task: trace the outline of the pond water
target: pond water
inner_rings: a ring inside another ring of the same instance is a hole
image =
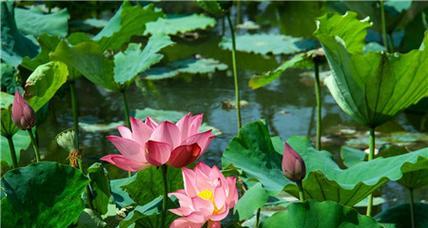
[[[210,164],[221,164],[220,158],[229,141],[236,133],[236,120],[235,111],[229,102],[234,100],[233,80],[230,52],[222,49],[217,45],[221,39],[222,24],[220,19],[215,29],[199,34],[198,40],[190,40],[184,37],[174,37],[174,41],[181,44],[166,49],[163,63],[198,55],[219,60],[229,66],[228,70],[208,75],[181,75],[171,79],[156,81],[141,80],[127,91],[130,110],[147,108],[182,111],[196,113],[204,113],[204,119],[208,124],[217,128],[222,132],[213,142],[202,159]],[[244,102],[242,109],[242,116],[244,124],[263,117],[270,127],[272,134],[278,135],[284,140],[293,135],[305,135],[311,137],[315,136],[315,101],[312,71],[290,70],[268,86],[255,90],[248,87],[248,80],[254,74],[273,69],[287,56],[264,56],[239,52],[237,57],[241,98]],[[110,92],[96,87],[88,81],[82,78],[77,84],[80,104],[80,122],[106,124],[123,119],[122,100],[120,94]],[[326,87],[322,87],[322,97],[323,145],[337,157],[341,147],[347,139],[364,136],[367,130],[350,119],[336,104]],[[59,148],[54,141],[56,133],[72,126],[72,119],[68,86],[64,87],[52,102],[47,121],[39,129],[39,139],[46,159],[67,163],[67,153]],[[85,164],[97,161],[100,157],[114,151],[113,146],[104,137],[110,134],[118,134],[116,130],[93,133],[81,131],[81,139]],[[396,118],[378,129],[379,133],[387,135],[397,132],[423,132],[426,116],[413,113],[402,113]],[[276,6],[258,4],[256,9],[242,7],[243,17],[264,25],[261,29],[266,32],[283,33],[284,29],[278,26],[281,22],[281,17],[261,17],[261,15],[270,15],[267,11]],[[406,201],[406,196],[401,187],[395,184],[390,184],[382,190],[389,203],[394,204]],[[127,174],[111,166],[108,166],[111,177],[123,177]],[[416,199],[428,199],[427,189],[420,189]],[[409,144],[408,148],[421,148],[423,144]],[[322,70],[327,71],[329,66],[323,65]],[[27,162],[30,157],[24,157],[22,162]],[[176,13],[185,13],[184,10],[178,9]],[[237,33],[247,33],[244,29]],[[33,153],[24,153],[29,156]]]

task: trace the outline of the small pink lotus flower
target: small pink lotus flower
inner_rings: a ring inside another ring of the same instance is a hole
[[[173,195],[179,200],[180,208],[170,209],[171,212],[183,217],[177,219],[171,224],[170,228],[196,227],[200,228],[208,221],[208,227],[214,228],[221,227],[220,221],[226,217],[230,209],[234,207],[238,200],[238,194],[236,186],[236,177],[229,177],[225,178],[218,168],[215,165],[211,168],[205,164],[200,162],[195,167],[193,170],[187,168],[183,168],[182,171],[184,183],[184,190],[179,190],[176,192],[168,194]]]
[[[289,179],[295,182],[299,182],[303,180],[306,174],[306,169],[305,164],[301,156],[287,143],[286,143],[284,147],[283,157],[282,162],[282,166],[283,174]]]
[[[18,128],[22,130],[26,130],[30,129],[35,126],[36,121],[36,117],[34,111],[31,107],[20,94],[17,90],[15,94],[12,107],[12,119],[15,124]]]
[[[177,168],[183,167],[193,162],[203,154],[214,136],[211,131],[199,132],[199,129],[202,123],[202,114],[192,116],[190,113],[186,115],[175,124],[169,121],[165,121],[159,124],[149,117],[146,118],[145,122],[131,117],[131,125],[132,131],[123,125],[118,127],[121,137],[117,136],[108,136],[107,139],[112,142],[121,154],[112,154],[102,157],[101,160],[108,162],[126,171],[136,171],[141,170],[151,165],[156,166],[167,164]]]

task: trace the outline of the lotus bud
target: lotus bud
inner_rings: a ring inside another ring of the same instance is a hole
[[[306,174],[306,169],[305,164],[301,156],[287,143],[286,143],[284,147],[282,166],[283,174],[289,179],[295,182],[301,182],[304,178]]]
[[[17,90],[15,93],[13,104],[12,107],[12,119],[16,126],[22,130],[26,130],[30,129],[35,126],[36,121],[36,117],[34,111],[31,107],[24,99],[19,93]]]

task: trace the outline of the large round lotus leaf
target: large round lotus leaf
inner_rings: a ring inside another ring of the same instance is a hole
[[[328,201],[322,202],[312,201],[308,201],[303,203],[294,203],[288,206],[287,210],[279,212],[264,221],[263,228],[280,228],[284,227],[291,228],[311,228],[316,227],[325,228],[342,227],[367,228],[382,227],[373,218],[359,214],[357,211],[349,207],[343,206],[334,202]]]
[[[356,13],[348,12],[344,15],[328,14],[318,19],[318,28],[315,35],[321,43],[333,74],[327,78],[325,82],[334,98],[343,111],[359,122],[370,127],[376,127],[391,119],[400,111],[417,102],[428,94],[428,72],[426,67],[428,63],[428,37],[426,32],[423,46],[418,50],[413,50],[405,54],[378,52],[372,52],[364,53],[365,39],[368,29],[371,25],[367,19],[361,21],[357,19]]]
[[[48,162],[45,161],[9,171],[2,177],[1,182],[2,193],[1,204],[2,215],[1,224],[2,227],[66,227],[77,220],[84,207],[81,197],[89,181],[79,170],[71,167],[54,162]]]

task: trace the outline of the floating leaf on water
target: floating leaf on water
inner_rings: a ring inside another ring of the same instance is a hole
[[[39,53],[38,47],[33,37],[32,39],[25,36],[18,30],[15,19],[14,14],[14,2],[10,2],[2,1],[1,3],[1,44],[0,55],[2,60],[7,63],[15,67],[21,63],[23,57],[27,56],[31,58],[35,57]]]
[[[223,71],[227,69],[227,65],[220,62],[214,59],[198,58],[193,58],[189,59],[181,60],[167,64],[166,66],[153,68],[146,72],[144,78],[148,80],[158,80],[162,79],[171,78],[179,75],[180,74],[205,74],[212,73],[216,71]]]
[[[237,106],[235,101],[229,100],[225,100],[227,101],[222,101],[222,108],[226,110],[235,109],[236,109]],[[248,106],[249,104],[249,102],[245,100],[240,100],[240,102],[239,103],[241,108],[244,107]]]
[[[268,54],[272,54],[276,55],[281,54],[292,54],[305,51],[316,48],[318,45],[316,41],[308,39],[299,38],[288,36],[276,34],[246,34],[242,35],[236,35],[236,50],[243,52],[247,52],[264,55]],[[224,37],[220,43],[220,47],[224,49],[231,50],[232,42],[230,38]]]
[[[79,127],[84,130],[84,131],[93,133],[98,132],[107,132],[111,131],[115,129],[119,126],[123,125],[123,121],[116,121],[118,122],[114,122],[106,124],[88,123],[83,122],[79,122]]]
[[[193,15],[179,16],[173,16],[165,18],[160,18],[153,22],[148,22],[146,26],[145,35],[152,34],[152,35],[156,34],[160,34],[173,35],[182,34],[196,30],[206,29],[210,27],[214,27],[216,23],[215,19],[201,14],[191,14]]]
[[[320,202],[310,200],[303,203],[300,202],[289,205],[287,210],[282,211],[275,214],[264,221],[263,227],[274,228],[283,228],[285,223],[290,228],[301,228],[324,227],[345,227],[378,228],[383,227],[376,222],[373,218],[359,214],[356,210],[350,207],[343,206],[335,202],[328,201]]]
[[[96,28],[101,28],[105,27],[108,23],[108,21],[102,19],[92,18],[88,18],[83,21],[83,23]]]
[[[351,167],[364,161],[366,154],[365,152],[351,147],[345,146],[343,146],[340,151],[340,156],[342,160],[346,167]]]
[[[34,8],[30,9],[15,8],[15,20],[18,28],[22,33],[33,35],[37,37],[43,34],[48,34],[57,36],[61,37],[65,37],[68,32],[68,21],[70,16],[66,8],[49,14],[45,14],[42,12]]]
[[[125,51],[117,53],[114,57],[114,80],[119,84],[125,84],[131,82],[138,74],[147,70],[153,65],[159,62],[164,56],[158,52],[162,49],[173,44],[169,36],[160,34],[155,34],[157,35],[152,35],[143,50],[141,50],[141,44],[131,43]]]
[[[367,126],[376,127],[391,119],[400,111],[408,107],[428,95],[428,75],[425,67],[428,63],[428,49],[414,50],[405,54],[378,52],[363,52],[367,30],[371,25],[367,19],[361,21],[357,19],[356,13],[348,12],[344,15],[329,14],[318,19],[318,29],[315,34],[322,44],[331,69],[334,73],[324,81],[334,98],[343,111],[359,122]],[[425,33],[424,43],[428,45],[428,33]]]
[[[186,113],[187,112],[176,111],[166,110],[162,110],[147,108],[143,109],[137,109],[135,115],[135,117],[140,119],[145,120],[147,116],[149,116],[155,120],[159,122],[168,120],[174,122],[176,122],[182,118]],[[219,135],[223,133],[220,130],[205,123],[202,123],[202,125],[200,129],[201,133],[203,131],[212,130],[213,135]]]
[[[252,30],[256,30],[260,28],[260,26],[254,22],[252,21],[248,21],[248,20],[243,23],[236,26],[239,29]]]
[[[123,44],[127,43],[131,38],[133,36],[138,35],[142,35],[146,28],[146,23],[151,21],[155,21],[158,17],[164,16],[160,9],[155,8],[153,4],[149,4],[143,7],[139,3],[133,6],[128,2],[124,2],[120,8],[100,32],[93,37],[93,40],[99,43],[101,49],[104,50],[109,49],[116,50],[121,48]]]
[[[373,197],[372,205],[375,206],[381,205],[385,203],[387,201],[384,198],[380,197]],[[358,203],[353,206],[355,207],[364,207],[364,208],[368,206],[368,198],[366,198],[364,199]]]
[[[67,81],[67,77],[69,73],[67,67],[64,63],[60,62],[50,62],[42,65],[39,65],[29,77],[26,81],[25,86],[25,97],[33,109],[37,111],[45,105],[55,94],[60,87]]]
[[[2,219],[2,226],[9,227],[29,227],[33,226],[42,227],[66,227],[72,223],[76,222],[84,208],[84,204],[81,197],[89,181],[81,172],[80,170],[54,162],[41,161],[41,162],[9,171],[1,178],[2,195],[1,199]]]

